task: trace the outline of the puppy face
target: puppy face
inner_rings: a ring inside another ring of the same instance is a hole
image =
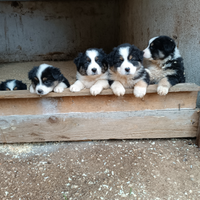
[[[38,95],[45,95],[52,91],[55,87],[61,81],[60,78],[62,75],[59,69],[52,66],[45,64],[43,64],[38,67],[34,67],[29,73],[29,79],[31,80],[33,88]]]
[[[83,76],[90,76],[99,75],[106,72],[108,68],[106,60],[106,55],[102,49],[98,49],[94,48],[93,49],[89,49],[84,53],[80,53],[76,59],[75,57],[74,63],[75,63],[77,67],[77,71]]]
[[[127,44],[123,44],[114,49],[109,55],[108,58],[108,62],[110,66],[110,70],[117,72],[122,75],[134,75],[137,70],[141,67],[141,63],[143,59],[143,52],[133,45]]]
[[[25,85],[22,81],[16,80],[6,80],[6,81],[1,83],[0,86],[0,90],[2,91],[6,91],[21,90],[27,90],[27,88],[26,83]]]
[[[155,37],[149,40],[149,43],[147,48],[143,51],[144,53],[144,58],[151,60],[161,60],[167,58],[168,56],[173,54],[175,50],[176,45],[174,41],[174,40],[167,36],[158,36],[160,37]]]

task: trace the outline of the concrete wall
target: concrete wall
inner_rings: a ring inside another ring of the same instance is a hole
[[[193,82],[200,85],[200,4],[199,0],[187,1],[189,0],[170,0],[166,1],[156,0],[124,0],[120,5],[120,43],[125,42],[129,42],[134,44],[141,49],[146,48],[149,39],[155,36],[162,35],[167,35],[175,39],[176,42],[184,59],[185,67],[186,78],[187,82]],[[198,105],[200,108],[200,97],[198,101]]]
[[[8,62],[40,60],[64,60],[73,59],[77,54],[77,52],[83,51],[87,48],[92,47],[103,47],[106,51],[110,51],[117,43],[118,39],[118,25],[119,21],[118,8],[118,0],[103,0],[99,1],[91,0],[66,0],[68,1],[22,2],[18,2],[14,1],[10,2],[0,2],[0,62]]]

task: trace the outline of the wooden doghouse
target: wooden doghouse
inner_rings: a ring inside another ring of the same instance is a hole
[[[194,29],[198,26],[193,25],[186,30],[185,26],[181,22],[181,18],[190,25],[199,21],[192,6],[184,6],[193,3],[185,0],[176,2],[172,1],[126,0],[104,0],[100,1],[94,0],[38,1],[40,0],[6,1],[0,1],[0,37],[1,41],[0,52],[0,81],[16,78],[30,84],[26,74],[32,67],[45,62],[59,67],[72,84],[75,80],[75,66],[65,60],[72,60],[80,52],[91,47],[102,47],[108,53],[113,47],[125,42],[133,43],[143,50],[151,36],[165,34],[177,39],[177,44],[186,56],[194,45],[199,46],[199,41],[188,42],[188,38],[192,39],[187,31],[188,30],[195,35],[200,31]],[[159,96],[156,92],[156,85],[149,86],[147,94],[143,99],[135,98],[131,89],[127,90],[124,97],[115,97],[110,90],[104,90],[101,95],[94,97],[90,95],[88,90],[84,90],[78,93],[70,93],[67,88],[62,94],[51,93],[43,97],[31,94],[27,91],[0,92],[0,143],[56,141],[67,141],[111,139],[156,138],[199,137],[199,116],[196,107],[197,95],[200,87],[194,84],[178,84],[171,88],[169,94],[165,96]],[[197,61],[191,57],[186,59],[186,70],[190,63],[194,68]],[[189,19],[188,12],[178,12],[177,9],[185,9],[186,7],[191,10]],[[178,38],[186,38],[180,44]],[[162,14],[169,9],[170,13]],[[191,71],[187,70],[186,76]]]

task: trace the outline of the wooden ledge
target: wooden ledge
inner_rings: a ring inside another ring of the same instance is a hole
[[[14,91],[0,91],[0,99],[17,99],[32,98],[57,97],[76,96],[91,96],[89,89],[85,89],[79,92],[75,93],[70,92],[69,89],[64,89],[66,90],[62,93],[58,93],[52,92],[44,96],[42,96],[40,97],[39,95],[30,93],[28,90]],[[185,83],[183,84],[178,84],[172,87],[169,92],[196,92],[200,91],[200,86],[197,85],[193,83]],[[147,93],[157,93],[157,85],[150,85],[147,90]],[[100,95],[113,95],[113,93],[111,89],[106,89],[108,90],[103,90]],[[126,94],[131,94],[133,93],[133,89],[126,89]]]

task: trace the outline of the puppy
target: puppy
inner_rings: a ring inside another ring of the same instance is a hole
[[[61,73],[59,69],[47,64],[41,64],[40,66],[36,67],[35,67],[29,72],[28,76],[31,81],[30,90],[31,93],[36,93],[39,95],[45,95],[52,91],[59,93],[63,92],[65,88],[69,87],[70,85],[68,81]]]
[[[146,93],[147,87],[149,84],[149,76],[147,72],[145,70],[142,64],[143,56],[143,52],[133,45],[131,45],[127,43],[123,44],[122,44],[115,48],[113,50],[108,56],[109,72],[109,83],[114,94],[118,96],[123,96],[125,93],[125,88],[134,88],[133,92],[136,97],[143,98]]]
[[[6,91],[21,90],[27,90],[27,85],[23,83],[24,82],[17,80],[13,79],[11,80],[6,80],[6,81],[1,83],[0,86],[0,91]]]
[[[76,64],[77,70],[77,74],[76,76],[77,80],[74,84],[70,86],[70,91],[73,92],[78,92],[83,89],[86,88],[90,88],[90,93],[95,96],[99,94],[102,90],[107,88],[109,87],[108,80],[108,66],[106,58],[106,55],[102,49],[92,48],[87,50],[85,51],[87,52],[81,53],[79,54],[77,58],[74,59],[74,63]]]
[[[144,51],[144,65],[148,72],[149,72],[150,78],[150,84],[158,84],[157,91],[158,95],[166,95],[168,92],[170,87],[176,84],[185,82],[184,69],[183,60],[175,43],[174,40],[167,36],[160,36],[150,39],[148,46]]]

